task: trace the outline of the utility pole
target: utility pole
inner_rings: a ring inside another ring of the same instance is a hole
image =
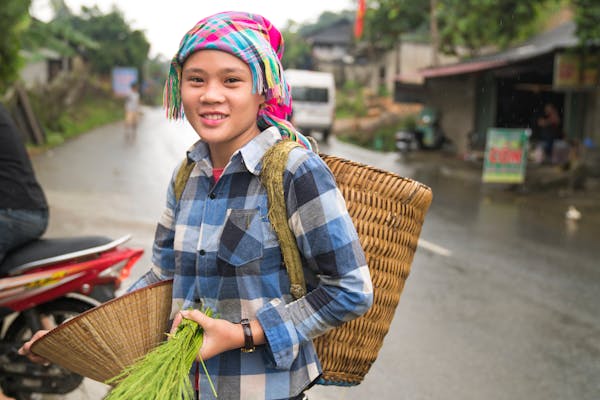
[[[439,66],[439,57],[438,53],[439,45],[439,37],[436,13],[437,4],[437,0],[430,0],[430,31],[432,54],[432,66]]]

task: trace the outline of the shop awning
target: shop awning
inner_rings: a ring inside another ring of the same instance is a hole
[[[459,63],[422,69],[418,72],[425,78],[431,78],[464,74],[496,68],[502,67],[546,54],[561,49],[576,46],[578,42],[575,32],[575,24],[571,21],[559,26],[549,31],[543,33],[523,43],[522,45],[508,49],[502,52],[479,57]]]
[[[421,70],[421,75],[425,78],[437,77],[462,74],[475,72],[508,65],[510,63],[506,60],[494,60],[490,61],[480,61],[460,63],[433,68],[429,68]]]

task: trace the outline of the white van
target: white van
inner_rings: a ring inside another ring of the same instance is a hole
[[[313,131],[317,131],[321,132],[323,141],[327,141],[329,135],[332,131],[335,113],[335,81],[332,73],[306,70],[300,70],[290,69],[285,71],[286,78],[292,89],[293,107],[293,122],[300,132],[310,135]]]

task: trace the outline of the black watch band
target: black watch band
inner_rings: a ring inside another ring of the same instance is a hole
[[[252,333],[249,320],[245,318],[240,321],[240,323],[242,326],[243,330],[245,343],[243,348],[241,348],[242,353],[243,352],[253,352],[255,349]]]

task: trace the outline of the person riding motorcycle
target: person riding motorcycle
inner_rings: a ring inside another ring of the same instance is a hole
[[[8,251],[39,237],[45,232],[48,224],[48,205],[43,191],[37,180],[20,133],[11,118],[6,108],[0,102],[0,264]]]

